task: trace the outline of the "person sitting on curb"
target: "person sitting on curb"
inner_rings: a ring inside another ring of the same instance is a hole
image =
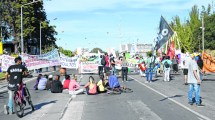
[[[38,86],[38,90],[45,90],[46,88],[47,81],[48,77],[49,76],[45,75],[44,76],[43,75],[39,81]]]
[[[46,90],[50,90],[51,89],[51,85],[53,80],[53,75],[49,75],[48,78],[48,80],[46,84]]]
[[[62,84],[63,84],[63,89],[69,89],[70,80],[70,76],[69,75],[65,75],[65,79]]]
[[[89,95],[93,95],[97,94],[97,86],[93,77],[91,75],[89,78],[89,82],[84,86],[86,89],[87,94]]]
[[[74,75],[73,75],[70,81],[69,86],[69,94],[71,94],[73,98],[77,97],[75,96],[82,93],[85,91],[82,89],[80,89],[80,86],[77,82],[77,77]]]
[[[54,93],[62,93],[63,89],[63,86],[60,80],[60,75],[56,75],[55,78],[55,79],[52,83],[51,88],[51,92]]]

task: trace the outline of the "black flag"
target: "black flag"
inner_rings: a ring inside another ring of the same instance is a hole
[[[161,18],[159,27],[159,31],[155,47],[155,50],[157,50],[164,44],[168,41],[173,34],[173,33],[172,29],[171,29],[166,21],[163,17],[162,15]]]

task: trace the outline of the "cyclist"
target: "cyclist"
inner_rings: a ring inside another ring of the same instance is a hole
[[[22,88],[18,90],[22,90],[23,79],[24,78],[22,77],[27,75],[27,69],[26,67],[22,65],[22,61],[21,57],[16,57],[14,61],[15,61],[15,65],[11,65],[8,69],[5,75],[5,79],[8,81],[8,96],[9,94],[8,103],[7,107],[5,104],[4,109],[5,109],[4,113],[7,114],[12,114],[13,112],[13,97],[14,91],[21,87]],[[24,99],[23,102],[24,103],[25,103]]]

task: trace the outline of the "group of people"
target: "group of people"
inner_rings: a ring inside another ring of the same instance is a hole
[[[184,77],[184,85],[189,85],[188,96],[188,103],[192,105],[194,103],[196,103],[197,106],[201,106],[200,91],[200,86],[203,76],[204,73],[203,68],[203,60],[202,60],[200,55],[198,55],[186,53],[185,57],[182,60],[181,58],[182,63],[181,67],[183,71]],[[170,72],[171,68],[174,73],[178,73],[179,69],[178,67],[180,62],[178,58],[178,56],[174,56],[172,60],[171,61],[169,56],[165,56],[160,60],[151,54],[149,54],[147,59],[141,63],[143,64],[139,66],[141,67],[140,68],[141,72],[145,72],[146,78],[146,83],[150,83],[152,80],[153,73],[154,73],[156,77],[157,73],[159,73],[161,69],[159,68],[162,68],[164,75],[164,81],[170,81]],[[194,99],[193,97],[193,91],[195,95]]]

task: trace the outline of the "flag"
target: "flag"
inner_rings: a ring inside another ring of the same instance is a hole
[[[159,31],[155,47],[156,51],[157,50],[164,44],[169,40],[174,33],[168,24],[163,17],[164,16],[161,16],[159,28]]]
[[[168,57],[169,55],[171,60],[175,55],[175,52],[174,41],[171,41],[171,43],[168,49],[167,53]]]

